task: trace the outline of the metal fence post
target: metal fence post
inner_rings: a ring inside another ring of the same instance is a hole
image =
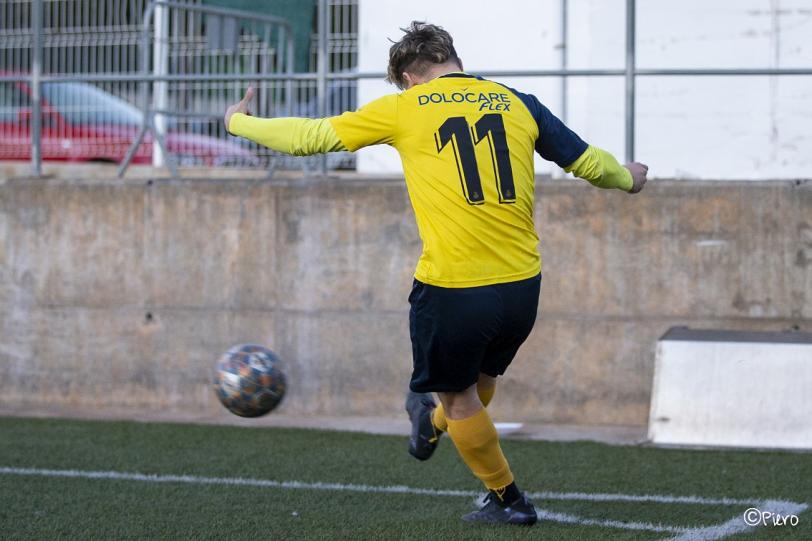
[[[561,70],[565,72],[568,68],[568,0],[561,0]],[[568,120],[568,77],[561,77],[561,118],[565,125]]]
[[[41,84],[43,49],[43,22],[42,18],[43,0],[34,0],[32,7],[33,53],[31,76],[32,106],[31,128],[32,150],[31,155],[33,174],[38,177],[42,175],[41,135],[42,121],[42,99]]]
[[[139,39],[140,69],[141,78],[138,82],[140,99],[143,115],[140,128],[118,169],[117,174],[118,178],[122,178],[126,170],[135,156],[142,142],[151,123],[151,106],[148,87],[149,83],[150,58],[149,47],[149,30],[155,7],[154,2],[150,1],[143,14],[142,27]]]
[[[285,81],[285,114],[288,116],[293,116],[293,111],[292,107],[294,102],[293,89],[293,80],[289,77],[295,72],[294,38],[293,32],[290,30],[286,30],[286,48],[285,73],[289,76]]]
[[[626,5],[626,54],[625,77],[625,96],[626,100],[625,113],[625,159],[627,163],[634,161],[635,149],[635,92],[636,62],[635,58],[636,48],[636,42],[635,21],[636,11],[635,0],[627,0]]]
[[[318,20],[317,24],[318,34],[317,79],[317,92],[318,118],[326,117],[327,85],[328,57],[327,57],[328,9],[328,4],[327,0],[319,0],[318,5]],[[322,174],[326,176],[327,170],[327,154],[322,154],[320,158],[320,169]]]
[[[154,17],[154,24],[155,34],[153,44],[153,71],[155,75],[168,75],[169,53],[169,6],[159,4],[155,6]],[[160,143],[160,137],[165,136],[167,128],[167,118],[161,113],[153,115],[153,126],[156,133],[154,134],[152,162],[153,167],[162,167],[165,163],[166,157]],[[168,104],[168,83],[161,81],[153,83],[153,110],[166,111]]]

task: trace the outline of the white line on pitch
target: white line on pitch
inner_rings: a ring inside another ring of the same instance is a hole
[[[67,470],[9,467],[0,467],[0,474],[31,476],[134,481],[154,483],[181,483],[192,484],[246,486],[272,488],[357,492],[364,493],[414,494],[418,495],[474,497],[480,495],[478,491],[418,488],[400,485],[380,486],[334,483],[266,480],[260,479],[209,477],[181,475],[146,474],[131,472]],[[529,493],[530,498],[545,500],[584,501],[617,501],[647,503],[716,505],[760,505],[764,500],[754,500],[719,498],[705,498],[696,496],[643,495],[541,492]],[[540,518],[559,522],[627,529],[682,534],[678,539],[721,539],[712,535],[720,534],[724,537],[735,532],[730,524],[734,521],[704,529],[662,525],[644,522],[626,522],[610,520],[589,519],[540,509]],[[778,512],[791,512],[805,510],[807,505],[794,502],[771,500],[770,505]]]
[[[537,508],[537,512],[539,519],[563,523],[583,525],[586,526],[595,526],[631,530],[681,534],[693,531],[688,527],[670,526],[645,522],[628,522],[604,519],[591,519],[563,513],[555,512]]]
[[[635,495],[604,493],[589,493],[575,492],[571,493],[549,492],[535,492],[527,493],[529,497],[537,499],[584,501],[593,501],[651,503],[677,504],[722,505],[754,505],[764,501],[755,499],[710,498],[695,496],[648,495]]]
[[[476,497],[482,493],[478,491],[445,489],[431,489],[411,487],[402,485],[380,486],[337,483],[264,480],[266,479],[208,477],[188,475],[150,474],[110,471],[64,470],[30,468],[0,467],[0,474],[10,474],[55,477],[73,477],[91,479],[129,480],[162,483],[180,483],[234,485],[278,488],[379,493],[403,493],[433,496],[451,496]],[[546,500],[583,501],[615,501],[645,503],[716,505],[757,505],[764,500],[756,499],[708,498],[697,496],[646,495],[570,492],[528,492],[530,498]]]
[[[744,516],[740,514],[721,524],[704,527],[689,529],[670,539],[667,541],[716,541],[732,535],[754,529],[756,526],[748,525],[744,520]],[[807,509],[808,505],[799,503],[776,500],[766,500],[759,503],[758,508],[762,513],[770,512],[786,516],[799,514]]]

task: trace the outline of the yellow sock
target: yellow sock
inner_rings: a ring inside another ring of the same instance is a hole
[[[432,421],[435,428],[442,431],[447,431],[448,427],[447,422],[442,404],[438,404],[433,413],[432,417]],[[484,407],[487,407],[494,395],[495,391],[495,386],[483,389],[477,388],[478,395]]]
[[[460,420],[448,419],[448,432],[463,460],[475,476],[479,478],[488,489],[500,489],[512,483],[514,479],[508,463],[500,447],[497,432],[485,408],[467,418]]]

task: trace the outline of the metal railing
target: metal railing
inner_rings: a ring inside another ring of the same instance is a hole
[[[317,159],[287,157],[225,133],[221,115],[227,106],[240,98],[247,82],[255,83],[258,92],[252,111],[263,116],[293,115],[310,117],[318,115],[317,79],[294,75],[292,29],[286,20],[278,17],[204,5],[198,0],[121,0],[4,0],[0,5],[0,159],[31,159],[35,175],[41,175],[43,160],[117,162],[122,174],[129,163],[166,164],[175,176],[180,165],[310,168],[319,163]],[[355,81],[346,80],[328,85],[327,113],[335,114],[355,108]],[[343,21],[340,30],[349,41],[357,27],[357,15],[350,22],[345,12],[357,7],[356,0],[331,0],[332,8]],[[331,157],[330,168],[351,166],[354,162],[348,153]],[[336,51],[332,54],[340,60],[344,52]]]
[[[320,116],[340,113],[331,106],[331,93],[336,89],[347,88],[359,80],[384,78],[384,72],[364,73],[344,70],[346,66],[339,66],[340,72],[331,71],[329,40],[330,8],[339,0],[318,0],[316,72],[293,73],[288,69],[281,71],[232,72],[204,70],[186,72],[145,70],[110,73],[96,73],[86,70],[58,73],[44,73],[42,59],[43,39],[53,39],[52,35],[43,32],[42,17],[42,2],[54,3],[66,0],[8,0],[12,4],[31,6],[30,12],[20,17],[31,23],[31,74],[7,73],[0,64],[0,81],[16,81],[29,85],[33,111],[30,120],[34,151],[30,156],[35,174],[41,174],[40,136],[44,120],[48,122],[48,111],[42,111],[42,89],[47,85],[70,82],[88,84],[104,83],[120,85],[126,90],[118,94],[133,98],[133,86],[175,83],[202,90],[214,84],[222,85],[223,95],[208,106],[218,105],[218,116],[228,102],[237,100],[243,88],[238,85],[245,82],[265,83],[275,90],[269,94],[277,99],[286,96],[295,110],[282,109],[300,116]],[[525,70],[484,70],[476,73],[488,77],[561,77],[563,82],[572,77],[623,77],[625,84],[625,159],[632,162],[635,156],[635,111],[637,78],[655,76],[779,76],[812,75],[812,68],[696,69],[641,69],[636,66],[636,0],[626,0],[625,66],[621,69],[573,69]],[[145,120],[171,111],[143,104]],[[225,17],[242,17],[245,13],[219,8],[216,12]],[[181,5],[189,9],[190,4],[157,0],[152,5]],[[119,4],[130,8],[144,0],[130,0]],[[341,99],[342,104],[350,108],[355,105],[353,99]],[[326,158],[321,158],[322,172],[331,167]],[[155,59],[144,58],[142,67],[155,64]],[[154,49],[143,45],[144,34],[141,34],[142,52]],[[279,85],[287,85],[288,91],[279,93]],[[224,100],[225,90],[231,91],[230,100]],[[132,55],[132,44],[128,44],[127,54]],[[266,111],[279,110],[268,105]],[[562,16],[566,17],[566,9],[562,9]],[[264,114],[261,104],[259,114]],[[151,130],[158,126],[148,125]]]
[[[217,80],[217,75],[238,73],[250,81],[258,73],[286,75],[285,88],[257,88],[260,93],[258,114],[291,114],[293,60],[294,56],[292,30],[288,22],[281,18],[236,10],[197,5],[168,0],[153,0],[147,7],[140,36],[141,58],[141,98],[143,121],[118,171],[121,176],[139,151],[145,138],[150,131],[154,134],[153,165],[160,166],[165,162],[174,176],[178,176],[176,165],[166,140],[167,118],[175,118],[213,121],[218,128],[225,104],[210,83],[225,84]],[[233,149],[220,149],[217,159],[228,158],[236,165],[258,165],[251,154],[241,150],[235,141]],[[202,147],[210,142],[182,140],[179,136],[173,150],[177,153],[198,157],[206,152]],[[176,81],[149,79],[150,74],[165,75],[171,73],[186,76]],[[191,75],[205,72],[205,87],[196,84]],[[150,96],[149,81],[154,85]],[[277,37],[275,45],[272,37],[275,33]],[[170,93],[175,95],[170,105]]]
[[[4,0],[0,5],[0,105],[3,111],[2,139],[13,139],[11,144],[0,144],[0,157],[7,159],[24,157],[33,161],[35,172],[39,175],[42,158],[64,160],[75,154],[79,146],[101,158],[114,144],[109,139],[81,137],[83,144],[72,146],[83,128],[66,121],[77,118],[99,120],[107,114],[100,109],[102,103],[122,105],[117,120],[136,119],[139,113],[128,104],[135,96],[135,83],[108,81],[104,85],[79,87],[47,83],[47,77],[68,73],[74,78],[103,71],[127,72],[133,70],[136,58],[138,28],[132,21],[143,12],[147,0],[123,0],[116,5],[100,2],[89,3],[78,0]],[[77,89],[81,91],[72,97],[72,105],[61,111],[56,110],[54,101],[65,106],[66,92]]]

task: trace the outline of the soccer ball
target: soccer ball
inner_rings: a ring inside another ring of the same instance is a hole
[[[279,367],[280,361],[276,354],[269,349],[259,345],[241,344],[231,348],[217,361],[214,388],[221,403],[231,412],[241,417],[257,417],[267,414],[278,406],[284,396],[286,387],[286,377]]]

